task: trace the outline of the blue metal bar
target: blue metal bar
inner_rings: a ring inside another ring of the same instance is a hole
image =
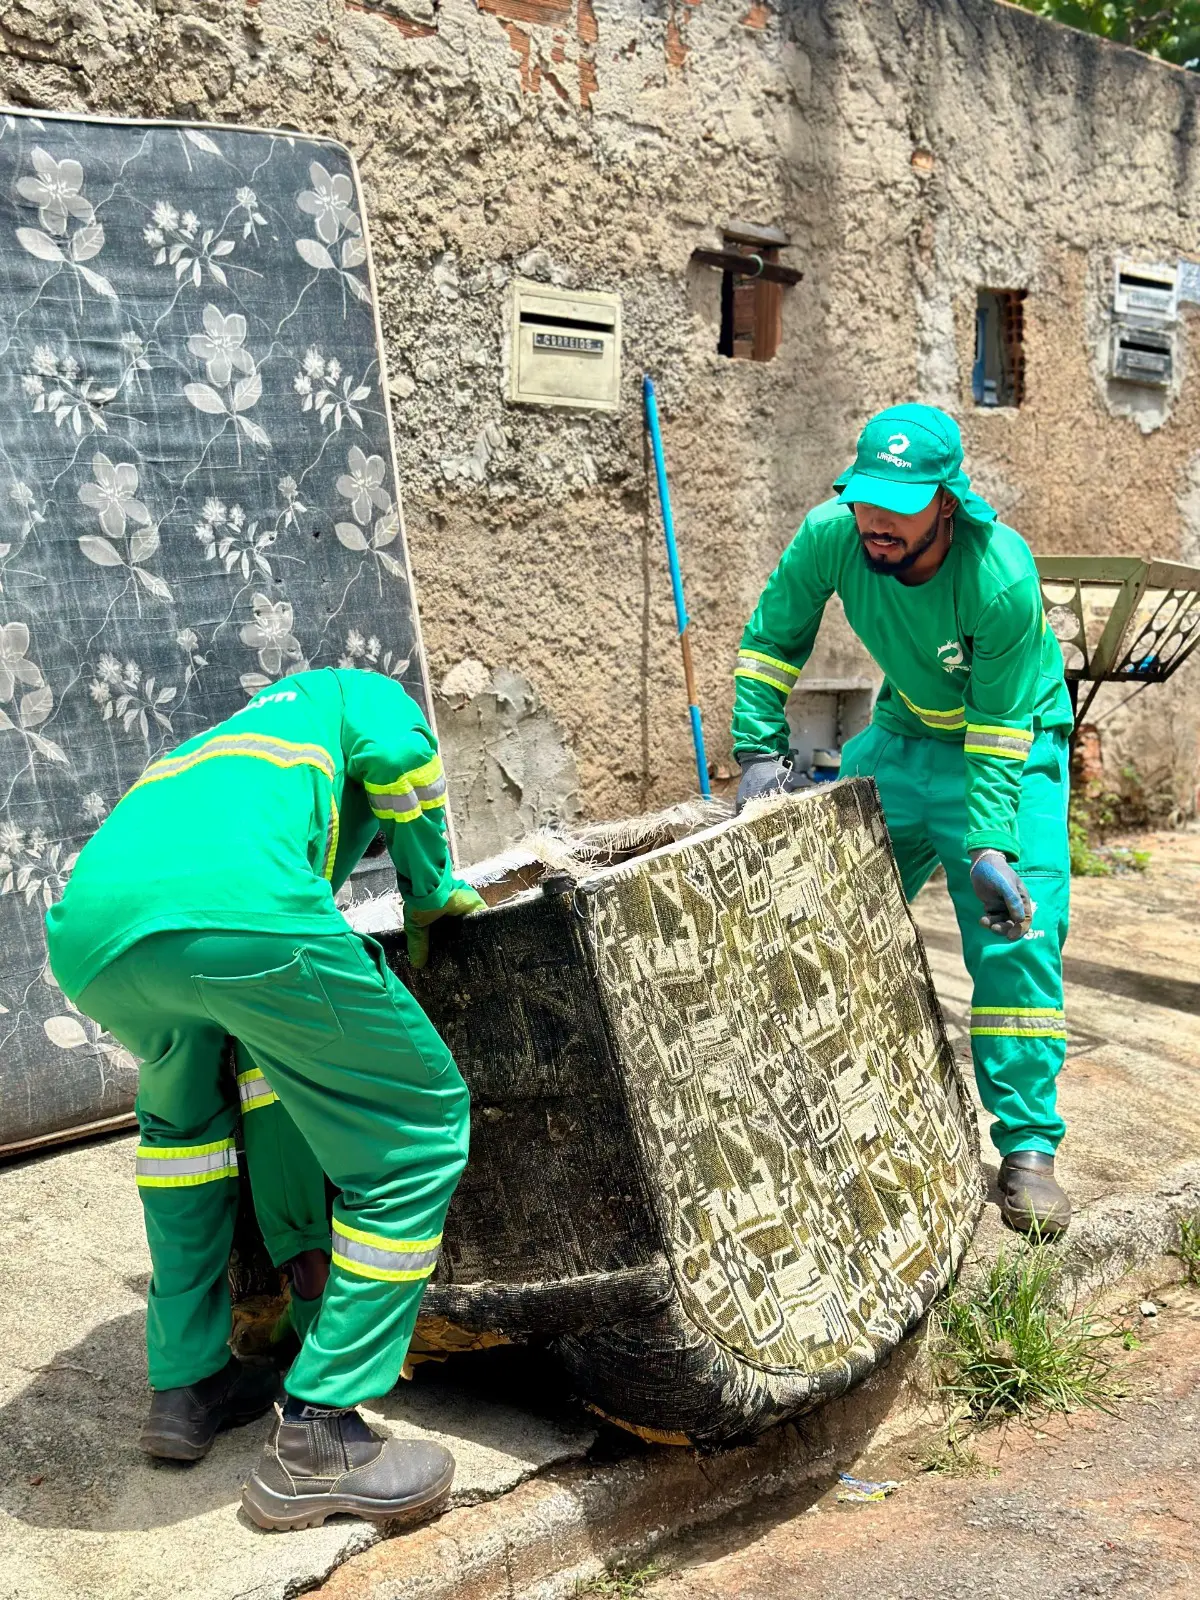
[[[657,404],[653,381],[647,373],[642,381],[647,425],[651,443],[679,636],[683,661],[700,792],[706,799],[711,796],[701,717],[687,632],[689,626],[674,527]]]

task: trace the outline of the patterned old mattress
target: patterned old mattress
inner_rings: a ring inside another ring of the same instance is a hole
[[[391,674],[428,705],[404,544],[365,217],[350,153],[329,140],[227,127],[135,123],[0,112],[0,736],[0,1153],[123,1117],[131,1108],[137,1072],[129,1056],[66,1003],[46,970],[42,923],[86,837],[151,759],[236,710],[256,688],[307,665],[350,664]]]

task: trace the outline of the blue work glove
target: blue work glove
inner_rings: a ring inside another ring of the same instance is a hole
[[[1032,919],[1032,903],[1023,881],[1001,851],[995,849],[971,850],[971,885],[985,909],[980,921],[985,928],[1012,941],[1020,940],[1029,929]]]
[[[795,761],[795,752],[790,751],[786,756],[766,753],[749,753],[738,757],[742,772],[735,804],[735,814],[740,812],[748,802],[766,795],[791,792],[815,786]]]
[[[453,889],[443,906],[436,910],[405,912],[405,934],[409,963],[415,969],[422,969],[428,964],[430,945],[430,926],[444,916],[462,917],[472,912],[486,907],[486,901],[469,885],[455,879]]]

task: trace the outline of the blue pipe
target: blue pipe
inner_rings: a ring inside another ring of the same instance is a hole
[[[657,487],[662,517],[668,562],[673,592],[678,634],[682,650],[689,703],[689,711],[700,791],[706,799],[711,796],[701,717],[695,689],[687,630],[689,626],[674,527],[657,404],[653,381],[647,373],[642,381],[647,425],[654,459]]]

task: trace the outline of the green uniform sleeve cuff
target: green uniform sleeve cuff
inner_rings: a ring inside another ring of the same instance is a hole
[[[1011,831],[992,829],[982,829],[968,832],[965,838],[965,847],[968,852],[976,850],[993,849],[1003,852],[1009,860],[1016,861],[1020,855],[1020,847],[1015,833]]]
[[[403,879],[398,880],[406,911],[439,911],[446,903],[456,885],[452,864],[447,853],[445,865],[436,887],[431,891],[423,895],[418,895],[413,892],[412,886]]]

